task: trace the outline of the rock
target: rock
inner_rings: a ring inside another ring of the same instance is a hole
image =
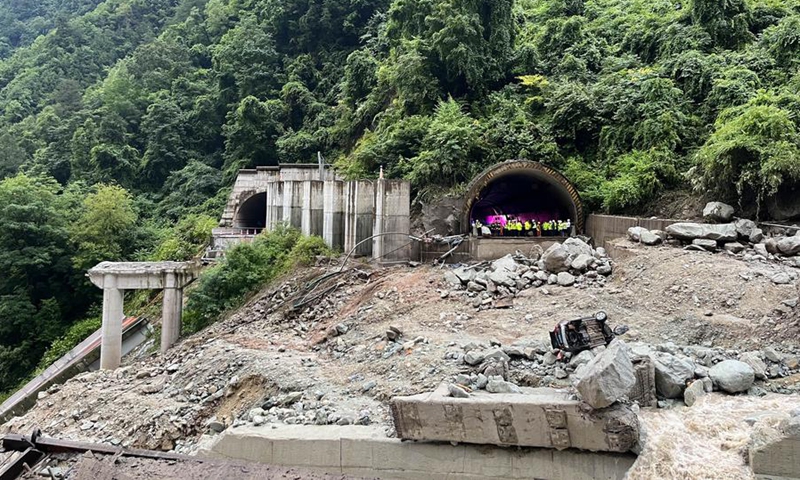
[[[496,376],[492,376],[488,378],[486,390],[491,393],[522,393],[519,387],[512,383],[505,381],[502,377]]]
[[[460,287],[463,284],[456,274],[452,271],[447,270],[444,274],[444,280],[449,284]]]
[[[220,433],[226,429],[225,424],[215,419],[210,420],[206,425],[211,431],[218,433]]]
[[[788,273],[784,272],[778,272],[771,277],[772,282],[777,285],[782,285],[791,283],[792,280]]]
[[[558,276],[555,274],[550,274],[548,278],[548,284],[553,285],[557,284],[558,282]],[[542,291],[546,294],[549,293],[545,290]]]
[[[580,254],[572,261],[571,266],[574,269],[582,272],[587,270],[594,261],[595,260],[593,256],[584,254]]]
[[[478,374],[477,379],[475,383],[475,386],[479,389],[485,389],[487,384],[488,384],[488,377],[486,377],[483,373],[479,373],[481,374]]]
[[[504,269],[500,269],[490,273],[489,276],[490,280],[497,285],[503,285],[507,287],[514,287],[516,284],[516,279],[511,276],[509,271]]]
[[[777,247],[778,251],[784,255],[788,256],[792,256],[797,255],[800,251],[800,237],[796,236],[789,237],[785,237],[777,242]]]
[[[606,264],[599,266],[596,270],[598,274],[605,276],[610,276],[612,272],[612,268],[610,264]]]
[[[720,202],[708,202],[703,210],[703,217],[709,220],[717,222],[727,222],[731,220],[735,211],[733,207],[727,204]]]
[[[595,358],[595,354],[590,350],[585,350],[570,358],[569,364],[576,367],[583,364],[587,364]]]
[[[516,272],[518,268],[517,262],[516,262],[511,254],[507,254],[507,255],[503,257],[492,262],[492,270],[495,271],[504,270],[508,272]]]
[[[717,242],[713,240],[703,239],[695,239],[692,241],[692,245],[696,245],[708,251],[712,252],[716,251],[717,247]]]
[[[726,243],[723,248],[725,250],[730,252],[736,254],[740,253],[745,250],[745,247],[740,243],[736,242],[732,242],[730,243]]]
[[[563,272],[568,270],[570,266],[569,255],[570,257],[569,251],[560,244],[556,243],[545,251],[542,257],[545,268],[548,272],[555,273]]]
[[[475,278],[476,274],[475,269],[470,269],[460,268],[453,271],[452,273],[460,280],[462,284],[466,284],[470,282]]]
[[[543,359],[543,364],[547,366],[554,365],[557,361],[557,356],[550,351],[549,351],[544,354]]]
[[[464,362],[470,365],[475,366],[481,363],[485,359],[485,355],[482,351],[472,350],[467,353],[464,357]]]
[[[757,224],[753,221],[748,219],[737,219],[734,223],[739,238],[747,240],[751,235],[756,228],[757,228]]]
[[[753,246],[756,253],[757,254],[765,258],[767,258],[769,254],[767,250],[766,245],[762,243],[758,243]]]
[[[748,238],[748,241],[751,243],[756,244],[762,241],[764,237],[763,230],[759,228],[755,228],[751,233]]]
[[[800,297],[792,297],[794,298],[787,299],[782,301],[781,303],[786,306],[790,308],[796,308],[800,302]]]
[[[37,393],[37,400],[42,400],[47,399],[50,395],[45,391],[41,391]]]
[[[799,368],[800,366],[800,359],[796,356],[788,356],[783,359],[784,364],[791,370],[795,370]]]
[[[535,272],[534,276],[536,280],[538,280],[544,283],[548,281],[549,277],[549,275],[547,272],[543,271],[539,271]]]
[[[656,245],[662,242],[662,237],[650,231],[646,231],[641,234],[641,243],[650,246]]]
[[[675,238],[683,240],[705,239],[726,242],[732,242],[737,240],[738,236],[734,224],[704,224],[685,222],[668,225],[665,229],[666,233]]]
[[[639,226],[635,226],[628,228],[627,233],[629,239],[634,242],[640,242],[642,234],[650,231],[645,228]]]
[[[568,287],[574,285],[575,281],[575,277],[567,272],[562,272],[558,274],[557,279],[558,284],[563,287]]]
[[[702,380],[695,380],[685,389],[684,394],[684,403],[689,407],[693,406],[696,402],[698,398],[706,395],[706,393],[703,382]]]
[[[772,362],[777,363],[781,361],[781,357],[779,353],[772,347],[766,347],[761,351],[766,359]]]
[[[486,287],[485,286],[473,281],[472,281],[467,284],[467,290],[471,292],[478,292],[485,291]]]
[[[556,379],[566,379],[569,375],[566,370],[560,367],[557,367],[554,372],[554,375]]]
[[[758,352],[745,352],[740,355],[739,358],[740,361],[745,363],[753,369],[754,373],[756,379],[763,380],[767,379],[767,369],[766,365]]]
[[[583,400],[593,408],[604,408],[627,396],[636,382],[634,368],[624,342],[615,339],[606,349],[586,364],[581,377],[576,386]]]
[[[720,389],[729,393],[734,393],[745,392],[753,385],[755,377],[754,370],[747,364],[743,362],[735,360],[725,360],[710,368],[709,372],[709,376],[715,385]]]
[[[372,380],[363,384],[361,389],[362,393],[365,393],[371,390],[377,386],[377,382],[373,380]]]
[[[458,398],[469,398],[470,394],[465,390],[459,386],[452,384],[448,384],[448,390],[451,397]]]
[[[593,250],[591,246],[587,243],[579,238],[575,237],[572,237],[565,240],[563,244],[563,248],[565,248],[569,254],[570,262],[582,254],[593,256]]]
[[[663,353],[659,353],[654,356],[655,375],[656,389],[658,394],[666,398],[681,398],[686,385],[687,380],[694,378],[694,368],[692,364],[671,354]]]

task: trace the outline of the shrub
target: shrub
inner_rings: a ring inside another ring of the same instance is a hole
[[[41,359],[36,370],[40,371],[45,369],[76,346],[90,335],[101,327],[102,321],[101,317],[91,317],[79,321],[71,326],[66,333],[54,341]]]

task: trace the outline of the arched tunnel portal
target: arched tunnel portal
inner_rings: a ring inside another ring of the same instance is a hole
[[[470,233],[473,222],[479,221],[484,225],[504,225],[512,218],[521,222],[534,221],[541,223],[553,220],[569,221],[575,228],[575,233],[582,233],[584,229],[585,217],[583,204],[575,186],[559,172],[538,162],[522,160],[513,160],[491,166],[485,170],[470,183],[467,190],[461,224],[466,233]]]
[[[258,193],[252,195],[242,202],[236,212],[234,220],[234,225],[236,228],[252,230],[260,230],[266,228],[267,204],[267,196],[266,192]]]

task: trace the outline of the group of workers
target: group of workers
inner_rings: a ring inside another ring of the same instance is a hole
[[[473,221],[473,230],[476,235],[481,236],[492,236],[511,237],[534,236],[540,237],[545,236],[567,236],[571,234],[572,224],[570,220],[551,220],[544,222],[539,222],[535,220],[523,220],[513,217],[509,217],[505,223],[495,222],[485,225],[479,220]]]

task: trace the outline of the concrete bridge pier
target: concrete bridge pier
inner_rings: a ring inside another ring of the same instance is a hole
[[[100,365],[101,369],[115,369],[120,365],[122,350],[122,327],[124,316],[124,290],[151,289],[163,289],[163,307],[161,351],[165,351],[179,339],[180,335],[183,293],[183,289],[197,277],[199,265],[186,262],[103,262],[88,271],[88,276],[93,284],[103,289],[103,313],[101,339],[101,356]]]

